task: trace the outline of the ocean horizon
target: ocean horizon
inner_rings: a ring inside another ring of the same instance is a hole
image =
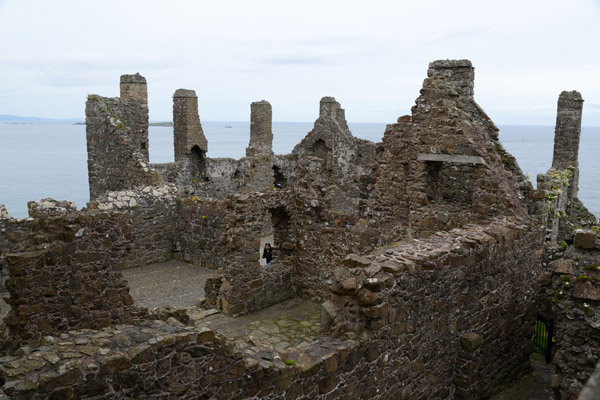
[[[27,202],[46,198],[73,201],[80,210],[89,202],[85,125],[50,123],[0,123],[0,204],[4,204],[12,217],[27,218]],[[537,174],[546,172],[551,167],[554,139],[554,127],[534,125],[500,125],[500,141],[506,150],[513,155],[524,173],[530,176],[534,187]],[[600,127],[582,127],[579,158],[580,171],[579,197],[595,216],[600,215],[600,171],[596,166],[596,158],[600,151]],[[250,125],[248,121],[202,121],[202,126],[208,142],[207,156],[213,158],[228,157],[238,159],[245,156],[245,150],[248,144]],[[288,154],[306,135],[313,128],[313,122],[273,122],[273,151],[277,154]],[[149,130],[149,147],[150,163],[164,163],[173,161],[173,127],[151,126]],[[386,123],[348,123],[349,127],[354,136],[376,142],[381,142]]]

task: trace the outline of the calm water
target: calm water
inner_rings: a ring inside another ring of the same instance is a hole
[[[53,124],[0,124],[0,203],[6,205],[11,216],[27,217],[27,201],[49,198],[74,201],[80,209],[89,199],[87,171],[87,154],[85,136],[85,126]],[[538,126],[501,126],[500,139],[505,148],[515,156],[524,173],[529,173],[535,183],[536,174],[546,172],[551,165],[554,127]],[[580,150],[580,197],[589,209],[600,216],[600,171],[596,166],[595,158],[600,152],[600,127],[583,127]],[[202,125],[208,141],[208,157],[244,157],[249,138],[249,122],[206,122],[202,121]],[[313,123],[275,123],[273,125],[274,140],[273,147],[276,154],[287,154],[312,129]],[[172,128],[150,127],[150,162],[161,163],[173,161],[173,145]],[[360,123],[350,123],[350,128],[355,136],[373,141],[380,141],[386,124]]]

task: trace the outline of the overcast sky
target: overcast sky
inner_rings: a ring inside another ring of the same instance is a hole
[[[178,87],[196,90],[201,120],[248,120],[250,102],[265,99],[272,103],[275,121],[313,121],[317,116],[319,98],[333,95],[342,105],[350,122],[394,122],[398,116],[409,114],[426,74],[428,62],[438,59],[470,59],[476,69],[475,98],[497,124],[526,124],[555,125],[556,101],[561,90],[579,90],[585,99],[583,125],[600,126],[600,0],[438,1],[365,0],[239,1],[166,1],[0,0],[0,114],[57,118],[83,117],[86,94],[117,96],[120,74],[138,72],[148,79],[150,120],[172,120],[172,95]]]

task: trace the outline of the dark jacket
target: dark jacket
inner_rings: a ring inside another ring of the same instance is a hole
[[[261,257],[265,258],[267,263],[270,263],[272,259],[272,247],[269,251],[265,248],[263,252],[263,256]]]

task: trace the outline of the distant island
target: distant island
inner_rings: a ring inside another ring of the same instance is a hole
[[[27,117],[11,115],[4,114],[0,114],[0,123],[9,124],[64,124],[78,122],[82,123],[83,119],[81,118],[54,119],[53,118]]]
[[[151,122],[150,121],[149,126],[164,127],[173,127],[173,123],[171,122]],[[77,122],[72,125],[86,125],[86,123],[84,122]]]

